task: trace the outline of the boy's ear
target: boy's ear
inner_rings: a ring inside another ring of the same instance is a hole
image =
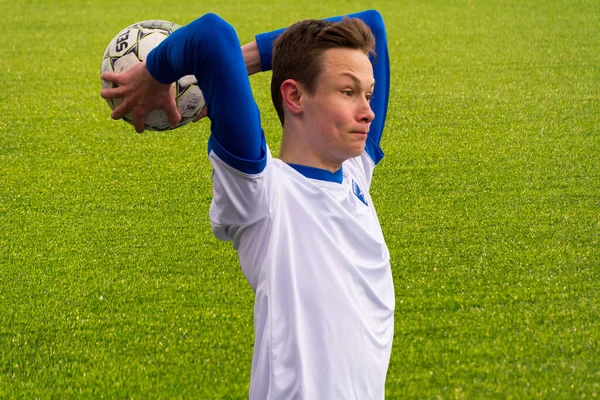
[[[289,110],[293,114],[300,114],[302,111],[304,92],[302,85],[298,82],[292,79],[287,79],[281,84],[280,89],[282,97],[284,107]]]

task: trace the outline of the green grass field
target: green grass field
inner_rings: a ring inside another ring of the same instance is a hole
[[[206,155],[209,124],[205,121],[168,133],[136,134],[130,125],[110,120],[108,107],[100,97],[99,64],[106,45],[121,28],[136,21],[158,18],[186,24],[205,12],[217,12],[235,26],[242,42],[249,42],[256,33],[285,26],[300,19],[325,17],[377,7],[386,19],[392,63],[392,88],[387,127],[382,144],[386,154],[376,174],[372,193],[392,257],[397,300],[394,344],[387,382],[388,399],[600,398],[600,2],[592,0],[331,1],[278,2],[274,0],[205,2],[0,0],[4,31],[0,67],[0,398],[247,398],[253,341],[252,330],[253,293],[242,276],[233,247],[212,237],[208,216],[211,194],[211,168]],[[281,131],[269,99],[269,73],[251,77],[271,149],[277,150]]]

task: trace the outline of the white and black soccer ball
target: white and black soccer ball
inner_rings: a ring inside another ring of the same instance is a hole
[[[149,20],[133,24],[122,30],[115,36],[106,49],[102,61],[100,74],[107,71],[122,73],[134,65],[145,60],[149,52],[179,27],[176,23],[160,20]],[[178,127],[182,126],[195,119],[200,113],[205,104],[203,96],[196,79],[193,75],[188,75],[175,82],[175,98],[178,109],[182,117]],[[155,131],[162,131],[174,129],[169,123],[166,112],[160,110],[156,110],[147,115],[145,129]],[[105,99],[112,110],[120,103],[122,99]],[[103,89],[115,87],[113,83],[101,80]],[[133,124],[133,113],[129,113],[122,119]]]

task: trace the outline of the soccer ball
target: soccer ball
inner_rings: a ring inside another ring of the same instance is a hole
[[[120,31],[109,44],[102,59],[100,74],[107,71],[122,73],[134,65],[145,60],[149,52],[179,27],[176,23],[160,20],[149,20],[136,23]],[[178,127],[182,126],[195,119],[200,113],[205,104],[203,96],[196,79],[193,75],[187,75],[175,82],[175,98],[178,109],[182,117]],[[161,131],[174,129],[169,123],[166,112],[160,110],[155,110],[147,115],[145,129],[153,131]],[[122,99],[105,99],[112,110],[121,103]],[[114,84],[101,79],[103,88],[114,88]],[[122,118],[133,125],[133,114],[129,113]]]

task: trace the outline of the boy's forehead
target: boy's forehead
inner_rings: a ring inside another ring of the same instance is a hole
[[[347,77],[351,79],[357,78],[361,81],[372,81],[370,82],[362,82],[369,84],[373,82],[373,68],[368,56],[360,50],[343,48],[338,48],[334,49],[329,49],[324,52],[321,61],[323,67],[323,71],[330,77]]]

